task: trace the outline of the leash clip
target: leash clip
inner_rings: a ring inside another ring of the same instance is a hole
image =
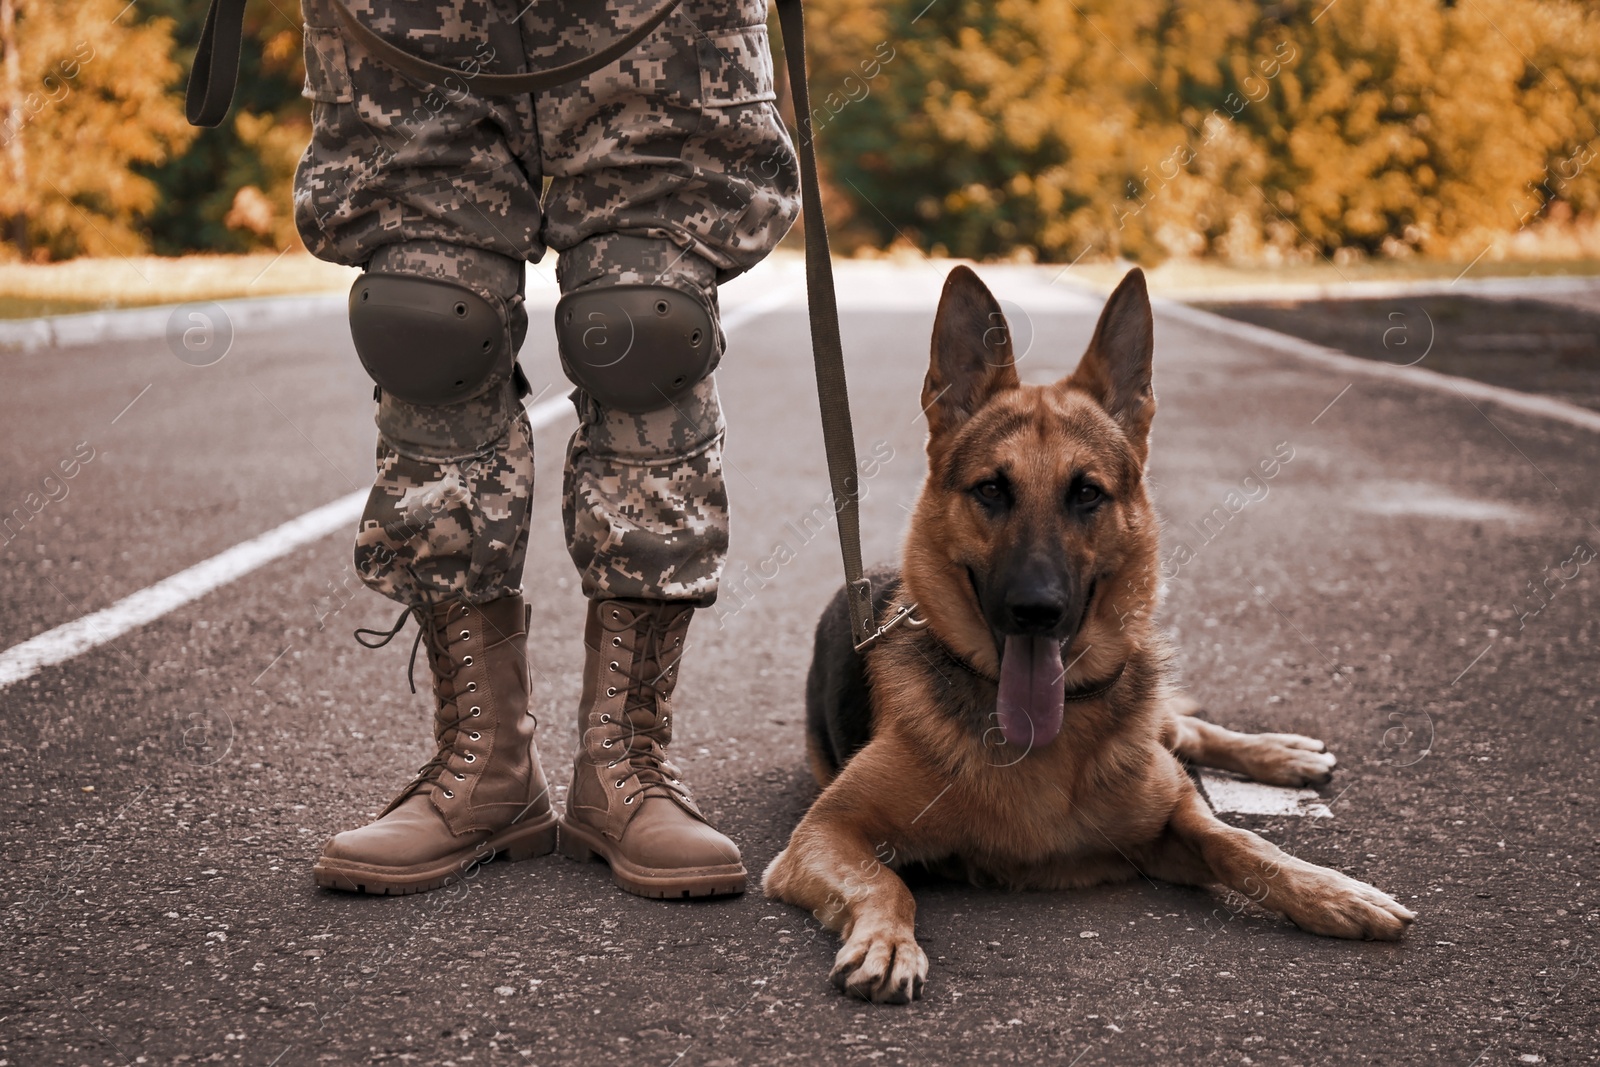
[[[855,646],[855,652],[862,653],[872,644],[902,623],[910,630],[921,630],[928,625],[928,619],[915,616],[918,605],[914,603],[900,608],[881,626]]]

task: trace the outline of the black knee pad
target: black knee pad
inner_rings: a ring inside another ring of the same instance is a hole
[[[414,275],[365,273],[353,285],[348,303],[352,336],[362,365],[382,390],[411,404],[433,406],[455,403],[477,395],[490,383],[510,375],[516,358],[511,330],[504,311],[468,287]]]
[[[567,377],[602,405],[634,414],[663,408],[712,372],[720,355],[717,329],[707,304],[682,290],[668,286],[620,285],[577,290],[564,295],[556,307],[556,328],[560,358]]]

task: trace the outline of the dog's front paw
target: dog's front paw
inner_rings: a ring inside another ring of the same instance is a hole
[[[904,1004],[921,996],[928,969],[927,957],[915,940],[912,929],[874,928],[858,926],[838,952],[830,977],[835,986],[848,994],[877,1003]]]
[[[1253,736],[1249,776],[1262,783],[1290,787],[1324,784],[1330,780],[1337,759],[1326,750],[1323,741],[1301,735],[1268,733]]]
[[[1368,884],[1330,870],[1318,869],[1293,893],[1295,900],[1287,911],[1288,917],[1298,926],[1311,932],[1341,938],[1391,941],[1400,939],[1415,918],[1415,914],[1387,894]]]

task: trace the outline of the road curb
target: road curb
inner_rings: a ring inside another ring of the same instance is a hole
[[[0,320],[0,354],[23,354],[37,351],[90,345],[108,342],[156,340],[167,336],[174,313],[182,309],[221,306],[234,332],[296,322],[309,315],[344,313],[348,295],[342,291],[206,300],[15,320]],[[529,309],[555,307],[555,292],[533,292],[526,298]],[[743,303],[759,303],[762,311],[769,310],[770,300],[759,297]],[[724,314],[736,314],[743,304],[730,305]]]
[[[1464,397],[1600,433],[1600,413],[1557,399],[1519,391],[1425,369],[1370,361],[1269,329],[1241,322],[1167,298],[1152,299],[1156,311],[1186,324],[1346,373]],[[137,341],[165,337],[172,314],[182,307],[214,302],[196,301],[187,303],[0,322],[0,353],[14,354],[116,341]],[[249,298],[214,301],[222,306],[235,329],[257,328],[341,310],[347,297],[341,292]]]
[[[1333,282],[1282,282],[1218,285],[1203,287],[1176,286],[1165,291],[1171,299],[1204,304],[1214,303],[1254,302],[1260,300],[1331,301],[1409,298],[1432,296],[1452,296],[1502,300],[1533,300],[1546,302],[1585,297],[1600,299],[1600,278],[1587,275],[1534,275],[1522,277],[1494,277],[1468,280],[1454,279],[1369,279]]]
[[[1292,356],[1346,374],[1355,375],[1458,396],[1473,401],[1484,401],[1528,415],[1559,421],[1578,428],[1600,433],[1600,413],[1559,399],[1528,393],[1418,367],[1407,367],[1367,360],[1265,328],[1235,320],[1166,298],[1152,299],[1156,312],[1193,327],[1220,334],[1257,346]]]
[[[112,341],[140,341],[165,337],[171,317],[179,308],[213,304],[221,305],[235,329],[260,327],[301,320],[305,316],[342,310],[347,298],[340,292],[201,301],[55,316],[0,323],[0,353],[27,353],[42,350],[90,345]]]

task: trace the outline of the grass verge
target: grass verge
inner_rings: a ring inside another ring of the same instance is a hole
[[[0,318],[10,319],[194,301],[347,290],[357,270],[322,262],[302,250],[276,254],[269,253],[233,256],[86,258],[51,264],[0,263]]]

